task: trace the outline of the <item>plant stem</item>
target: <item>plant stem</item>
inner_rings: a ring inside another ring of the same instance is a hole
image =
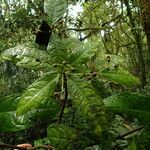
[[[63,73],[64,89],[64,99],[60,113],[58,121],[58,125],[59,124],[61,123],[64,111],[68,97],[68,89],[67,82],[67,78],[65,73]]]

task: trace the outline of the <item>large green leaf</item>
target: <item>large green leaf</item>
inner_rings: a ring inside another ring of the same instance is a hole
[[[0,99],[0,131],[16,131],[28,128],[28,127],[32,126],[32,124],[34,120],[45,121],[50,121],[54,119],[58,113],[59,111],[59,107],[54,100],[50,100],[45,103],[44,104],[39,106],[38,108],[31,111],[25,115],[18,117],[16,114],[16,110],[20,101],[20,94],[15,94],[13,95],[7,96]]]
[[[50,125],[48,128],[48,137],[50,142],[53,147],[55,147],[55,149],[60,150],[74,150],[73,147],[75,137],[76,139],[76,134],[75,130],[69,127],[62,125]]]
[[[67,7],[67,1],[65,0],[45,0],[44,4],[45,10],[45,11],[49,16],[50,23],[52,24],[54,23],[62,17],[66,11]]]
[[[86,64],[87,62],[87,61],[91,60],[91,59],[95,54],[97,51],[97,49],[96,49],[89,45],[91,44],[87,43],[85,44],[80,44],[72,53],[69,59],[69,63],[76,66],[76,65],[81,66],[82,64]]]
[[[3,59],[12,61],[14,63],[19,66],[21,66],[26,68],[37,69],[35,70],[40,69],[47,69],[51,68],[51,59],[49,55],[44,51],[29,47],[22,45],[18,45],[20,46],[16,46],[16,47],[5,50],[1,55]]]
[[[140,84],[140,83],[139,79],[131,74],[127,71],[122,69],[117,69],[112,71],[106,70],[105,69],[102,73],[101,71],[101,76],[110,81],[114,82],[123,86],[132,86]]]
[[[127,149],[128,150],[137,150],[136,145],[135,138],[133,137],[129,143],[129,145]]]
[[[51,43],[49,47],[48,48],[48,53],[51,58],[51,61],[56,64],[62,64],[65,60],[67,64],[70,64],[70,59],[71,55],[78,51],[77,49],[82,45],[80,42],[73,38],[62,39],[56,38],[58,37],[53,37],[51,41]]]
[[[2,58],[3,57],[9,60],[10,60],[15,56],[21,56],[34,58],[39,59],[39,61],[47,63],[49,63],[51,59],[47,54],[45,51],[36,49],[36,48],[31,47],[24,45],[20,45],[16,46],[16,47],[5,50],[2,54]]]
[[[91,84],[95,90],[96,94],[100,96],[101,98],[105,98],[109,96],[110,94],[106,89],[106,87],[105,87],[103,82],[102,81],[97,79],[97,78],[93,79],[92,78]]]
[[[55,37],[53,37],[51,41],[50,47],[48,49],[48,53],[51,58],[51,60],[53,63],[54,64],[66,64],[66,68],[67,67],[71,69],[72,67],[72,69],[77,71],[81,70],[83,73],[83,66],[85,69],[85,66],[90,59],[95,55],[95,51],[88,48],[82,43],[73,38],[69,38],[65,39],[62,40]]]
[[[35,123],[34,120],[36,119],[38,121],[42,121],[46,122],[44,121],[48,122],[54,120],[52,119],[56,119],[58,112],[59,114],[60,108],[60,107],[56,101],[56,100],[49,98],[48,98],[46,102],[42,104],[37,108],[33,110],[28,113],[28,118],[29,118],[31,122]]]
[[[20,100],[20,95],[16,94],[8,96],[7,96],[0,99],[0,131],[15,131],[24,129],[28,127],[27,120],[26,116],[17,117],[16,114],[16,110]]]
[[[81,114],[83,116],[88,120],[90,121],[90,125],[93,126],[92,129],[94,133],[101,135],[104,130],[108,127],[109,123],[108,118],[109,118],[105,107],[101,99],[98,95],[96,95],[95,91],[92,87],[88,81],[86,81],[75,76],[71,76],[68,81],[68,85],[69,89],[70,97],[73,98],[75,104],[77,108],[77,109]]]
[[[49,56],[51,57],[51,62],[52,60],[53,64],[61,64],[64,62],[62,61],[67,61],[69,54],[69,47],[70,49],[69,43],[72,43],[70,42],[66,39],[64,39],[62,40],[55,37],[53,37],[51,41],[51,44],[49,48],[48,49]]]
[[[46,100],[51,97],[54,91],[58,81],[59,77],[59,75],[54,72],[50,72],[46,74],[42,77],[42,78],[36,81],[31,85],[28,88],[22,96],[17,110],[17,114],[20,115],[24,114],[34,109],[39,107],[41,104],[45,103]]]
[[[105,99],[104,100],[105,105],[110,109],[116,113],[126,114],[127,115],[132,117],[137,118],[142,122],[150,122],[150,98],[146,96],[140,94],[125,92],[118,94],[107,98]]]
[[[18,66],[20,66],[25,68],[29,68],[35,70],[39,70],[37,71],[42,70],[50,70],[52,67],[50,64],[41,62],[37,59],[34,59],[30,57],[26,57],[19,56],[15,57],[20,61],[15,64]]]

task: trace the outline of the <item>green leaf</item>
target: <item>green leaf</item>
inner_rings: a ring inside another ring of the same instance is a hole
[[[49,48],[48,49],[48,53],[51,58],[51,60],[53,63],[54,64],[61,64],[64,62],[62,61],[67,61],[69,53],[68,48],[69,48],[69,44],[70,42],[68,40],[64,39],[62,40],[55,37],[53,37],[51,41],[51,44]]]
[[[2,58],[3,57],[6,59],[10,60],[15,56],[19,56],[30,57],[35,59],[35,58],[42,62],[49,63],[51,59],[47,54],[45,51],[36,49],[32,47],[33,48],[22,45],[19,45],[17,46],[16,47],[5,50],[2,54]]]
[[[91,83],[97,95],[99,95],[102,99],[108,97],[110,94],[106,89],[103,82],[102,81],[97,79],[97,78],[93,79],[92,79]]]
[[[76,134],[75,130],[69,127],[62,125],[50,125],[48,128],[48,137],[50,142],[53,147],[55,147],[55,149],[60,150],[74,150],[72,146],[73,146],[74,140],[76,138]]]
[[[30,122],[34,121],[36,118],[36,120],[49,122],[56,118],[58,113],[59,113],[60,109],[60,107],[57,103],[56,100],[49,98],[48,99],[45,103],[42,104],[37,108],[33,110],[28,113],[29,114]],[[34,123],[36,122],[32,122]]]
[[[57,103],[56,100],[52,99],[53,98],[48,98],[46,102],[45,100],[45,103],[42,103],[39,107],[35,109],[30,109],[32,110],[27,113],[28,117],[31,120],[29,121],[35,123],[34,120],[44,121],[45,123],[45,121],[49,122],[54,120],[52,119],[54,119],[58,116],[55,116],[59,113],[60,107]]]
[[[78,49],[81,45],[81,43],[75,39],[74,38],[60,39],[56,37],[52,37],[52,39],[49,47],[48,48],[48,53],[51,58],[51,60],[53,63],[54,65],[54,63],[58,64],[62,64],[64,60],[65,61],[66,61],[67,64],[70,64],[70,58],[72,54],[77,51],[77,47]]]
[[[54,23],[62,17],[63,17],[64,13],[66,12],[67,6],[67,1],[65,0],[46,0],[44,3],[44,7],[45,11],[49,16],[50,23],[52,24]]]
[[[43,69],[47,69],[51,68],[51,59],[49,55],[44,51],[35,49],[35,48],[28,47],[23,45],[18,45],[20,46],[16,46],[16,47],[5,50],[1,55],[3,59],[12,61],[14,63],[19,66],[21,66],[26,68],[37,69],[35,70]]]
[[[67,65],[75,69],[80,70],[78,69],[82,70],[83,72],[83,69],[80,69],[83,65],[87,64],[87,60],[88,62],[95,54],[93,50],[91,51],[90,49],[86,48],[85,44],[82,43],[73,38],[61,39],[59,39],[55,37],[53,37],[51,41],[51,44],[49,48],[48,49],[48,53],[51,58],[51,60],[53,63],[54,64],[63,64],[64,60],[65,61]]]
[[[110,81],[114,82],[123,86],[132,86],[140,84],[140,83],[139,79],[131,74],[127,71],[122,69],[118,69],[116,70],[111,71],[107,70],[106,70],[102,72],[101,71],[101,76],[106,79]]]
[[[7,96],[0,99],[0,131],[16,131],[24,129],[28,127],[29,125],[27,124],[27,120],[26,116],[17,117],[16,112],[16,110],[20,100],[19,94],[15,94],[13,95]]]
[[[44,104],[39,106],[40,107],[31,111],[25,115],[18,117],[16,114],[16,110],[20,101],[20,94],[12,94],[14,95],[7,96],[0,99],[0,131],[10,131],[12,132],[25,129],[31,126],[32,126],[33,120],[48,121],[50,121],[54,119],[58,113],[60,109],[59,108],[59,107],[54,100],[50,100],[45,103]]]
[[[77,66],[84,64],[88,63],[86,62],[88,61],[95,55],[96,51],[94,48],[94,50],[89,48],[86,44],[83,44],[81,45],[76,49],[72,52],[71,57],[70,55],[69,63],[73,65],[79,65]]]
[[[88,119],[93,127],[94,132],[97,134],[101,135],[104,130],[108,127],[109,123],[108,119],[109,117],[105,107],[100,97],[96,94],[94,89],[92,87],[88,81],[86,81],[75,76],[71,76],[68,81],[68,84],[70,96],[74,101],[72,102],[74,102],[77,109],[81,114],[83,116]]]
[[[29,68],[35,70],[39,70],[37,71],[42,70],[49,70],[53,67],[52,66],[46,63],[43,63],[39,61],[41,60],[31,58],[29,57],[23,57],[17,56],[16,58],[20,61],[15,64],[18,66],[20,66],[25,68]]]
[[[132,142],[131,140],[127,149],[128,150],[137,150],[135,140],[135,138],[132,138]]]
[[[23,95],[22,94],[21,100],[18,107],[17,112],[18,115],[22,115],[36,108],[37,108],[49,98],[51,97],[53,93],[58,82],[59,76],[59,75],[54,72],[50,72],[46,74],[42,77],[42,78],[36,81],[31,85],[28,88]]]
[[[34,145],[44,145],[49,144],[50,146],[50,142],[48,138],[49,137],[44,137],[46,138],[35,140],[34,141]]]
[[[139,150],[141,149],[141,150],[145,149],[143,150],[148,150],[149,149],[150,135],[150,126],[145,127],[142,131],[141,131],[139,136],[138,137],[137,142],[137,146]]]
[[[146,96],[140,94],[125,92],[118,94],[107,98],[105,99],[104,100],[105,105],[110,109],[116,113],[126,114],[127,115],[134,118],[138,118],[141,123],[146,122],[150,122],[150,98]]]

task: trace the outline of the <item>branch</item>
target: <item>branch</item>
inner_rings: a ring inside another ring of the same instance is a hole
[[[116,20],[117,19],[121,18],[122,14],[120,14],[116,16],[108,21],[105,22],[100,26],[103,27],[110,24],[112,22]]]
[[[55,150],[52,146],[48,145],[38,145],[34,147],[25,147],[27,148],[18,146],[8,144],[0,143],[0,148],[6,148],[8,149],[12,148],[10,149],[24,150],[35,150],[43,148],[43,149],[48,150]]]
[[[65,72],[63,75],[64,85],[64,100],[62,105],[62,109],[61,109],[58,121],[58,125],[59,124],[61,123],[64,111],[67,101],[68,97],[68,92],[67,79]]]
[[[111,19],[111,20],[108,21],[103,23],[101,26],[102,27],[96,28],[82,28],[84,29],[78,28],[69,28],[66,30],[73,30],[78,32],[85,31],[89,30],[90,31],[88,35],[80,39],[80,41],[83,41],[88,38],[93,34],[102,30],[106,29],[106,27],[105,26],[109,24],[113,21],[114,21],[122,16],[120,15],[116,16],[116,17]]]
[[[21,150],[27,150],[27,148],[25,148],[13,145],[8,144],[0,143],[0,148],[11,148]]]
[[[83,41],[88,38],[92,35],[92,32],[91,32],[86,36],[85,37],[78,39],[81,41]]]
[[[82,28],[84,29],[76,28],[69,28],[66,30],[73,30],[78,32],[85,31],[89,30],[90,31],[88,35],[84,37],[79,39],[81,41],[83,41],[88,38],[93,34],[104,29],[105,28],[100,28],[102,27],[98,28]]]
[[[79,28],[68,28],[67,30],[82,31],[88,31],[86,30],[94,31],[97,30],[95,31],[99,30],[102,30],[104,28],[81,28],[83,29]]]
[[[105,22],[100,26],[102,27],[96,28],[81,28],[83,29],[79,28],[68,28],[67,30],[81,31],[88,31],[86,30],[94,31],[98,31],[103,30],[107,27],[103,27],[109,24],[119,18],[121,18],[121,14],[120,14],[110,20]]]
[[[143,129],[144,128],[146,127],[144,126],[137,128],[131,131],[117,137],[116,140],[121,139],[125,138],[124,137],[129,135],[133,133]]]
[[[88,35],[84,37],[79,39],[81,41],[83,41],[91,36],[93,35],[91,34],[94,34],[102,29],[97,29],[99,30],[93,30],[91,33],[90,31]]]
[[[129,132],[124,134],[117,137],[116,138],[115,140],[124,139],[124,137],[129,135],[140,130],[141,130],[147,126],[142,126],[140,127],[135,129]],[[113,150],[116,150],[119,145],[120,144],[115,144],[113,148]]]

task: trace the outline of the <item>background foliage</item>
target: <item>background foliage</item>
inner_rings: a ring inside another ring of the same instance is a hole
[[[41,0],[37,1],[33,0],[13,1],[9,1],[1,0],[0,11],[0,80],[0,139],[1,143],[15,144],[28,142],[34,145],[43,144],[49,144],[57,150],[121,150],[149,150],[150,129],[149,125],[150,119],[150,86],[149,61],[150,50],[149,17],[150,3],[145,0],[122,0],[94,0],[77,1],[65,0]],[[43,21],[47,22],[50,27],[52,32],[47,50],[34,41],[40,26]]]

